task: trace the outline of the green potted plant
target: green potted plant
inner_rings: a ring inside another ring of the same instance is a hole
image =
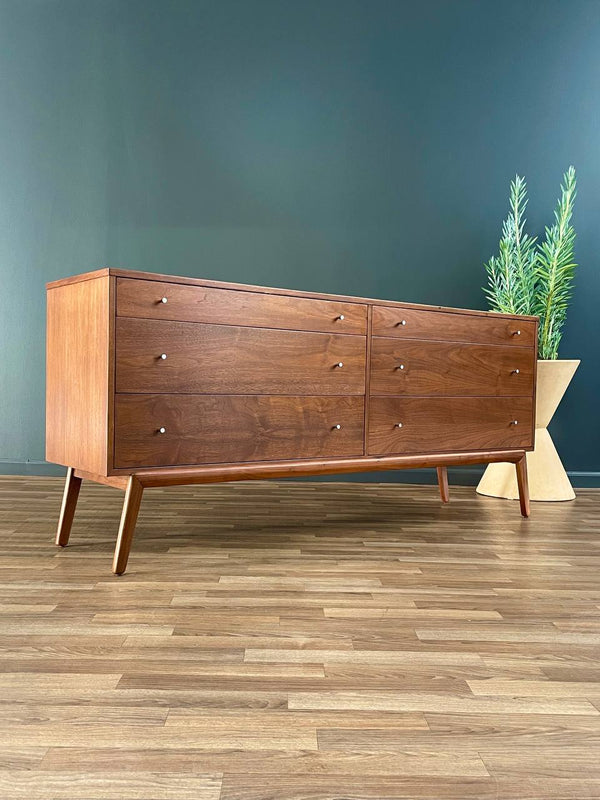
[[[571,166],[564,175],[552,225],[546,228],[544,240],[539,242],[525,232],[525,212],[527,204],[527,189],[525,180],[517,175],[510,185],[510,212],[503,225],[498,255],[492,257],[486,265],[489,285],[485,290],[492,311],[539,316],[535,448],[527,457],[531,499],[549,501],[572,500],[575,494],[547,429],[548,425],[581,361],[557,358],[575,273],[574,250],[575,232],[571,222],[576,191],[576,170]],[[477,488],[480,494],[500,497],[519,498],[513,465],[493,464],[488,466]]]

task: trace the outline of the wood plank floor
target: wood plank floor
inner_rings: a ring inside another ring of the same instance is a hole
[[[452,489],[450,506],[440,505],[436,488],[384,484],[263,482],[146,491],[127,575],[117,579],[109,572],[123,494],[107,487],[84,483],[69,548],[60,551],[52,543],[63,483],[58,479],[4,477],[0,479],[0,531],[6,544],[0,562],[0,797],[4,800],[369,800],[597,800],[600,795],[600,492],[582,490],[574,503],[534,504],[530,520],[521,519],[517,503],[480,497],[471,488]]]

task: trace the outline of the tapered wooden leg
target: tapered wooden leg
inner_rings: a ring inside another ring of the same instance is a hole
[[[113,572],[118,575],[124,574],[126,568],[134,532],[141,501],[143,492],[143,486],[134,475],[130,475],[127,485],[114,557],[113,564]]]
[[[521,513],[523,517],[529,517],[530,513],[530,505],[528,483],[526,455],[525,455],[515,464],[516,470],[517,480],[519,495]]]
[[[449,488],[447,471],[447,467],[437,467],[437,471],[438,481],[441,499],[443,503],[449,503]]]
[[[57,546],[65,547],[68,543],[82,480],[76,476],[73,468],[69,467],[67,473],[57,531],[55,542]]]

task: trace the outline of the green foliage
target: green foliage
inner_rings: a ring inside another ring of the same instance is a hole
[[[571,222],[574,201],[576,194],[576,182],[575,169],[571,166],[565,174],[561,188],[561,195],[554,213],[555,222],[550,228],[546,227],[546,235],[538,250],[536,261],[536,292],[533,313],[540,316],[539,341],[539,357],[543,359],[558,359],[558,349],[561,338],[568,305],[571,298],[575,268],[574,255],[575,232]]]
[[[541,359],[556,359],[569,301],[571,297],[575,269],[574,256],[575,233],[571,221],[576,191],[575,169],[571,166],[562,178],[561,195],[554,213],[555,221],[551,227],[545,227],[545,240],[539,243],[525,232],[525,210],[528,203],[526,181],[517,174],[510,186],[510,213],[503,223],[498,255],[492,256],[485,266],[488,276],[488,286],[485,290],[491,310],[514,314],[532,314],[540,316],[538,350]]]
[[[492,256],[486,265],[489,281],[489,287],[486,291],[492,310],[518,314],[532,314],[535,273],[536,239],[529,236],[524,230],[526,221],[524,215],[528,203],[526,181],[517,174],[510,186],[510,213],[503,223],[498,256]]]

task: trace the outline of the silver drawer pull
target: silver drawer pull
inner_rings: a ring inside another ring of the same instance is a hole
[[[397,325],[404,326],[406,325],[406,321],[407,320],[403,319],[397,323]]]
[[[167,359],[167,355],[166,353],[162,353],[160,356],[161,361],[162,360],[166,360]]]
[[[518,420],[514,419],[516,420],[512,420],[510,424],[515,426],[518,425]]]
[[[160,301],[161,303],[166,304],[168,302],[168,298],[164,296],[163,296]]]
[[[521,330],[518,330],[514,331],[512,335],[520,336],[521,334]]]
[[[344,363],[340,361],[341,362],[336,363],[335,366],[335,367],[339,368],[343,368],[344,364]]]
[[[520,374],[520,370],[518,369],[514,369],[513,371],[512,369],[512,374],[516,374],[516,375]]]
[[[403,423],[401,422],[397,422],[394,427],[398,428],[402,428],[403,427]]]
[[[401,364],[397,365],[396,369],[400,370],[404,370],[405,369],[405,365],[404,364]]]
[[[337,318],[339,320],[344,322],[345,316],[344,314],[340,314]]]
[[[161,427],[158,429],[158,433],[160,434],[164,434],[166,433],[166,429],[165,427]]]
[[[335,424],[332,428],[332,430],[341,430],[342,427],[341,424]]]

